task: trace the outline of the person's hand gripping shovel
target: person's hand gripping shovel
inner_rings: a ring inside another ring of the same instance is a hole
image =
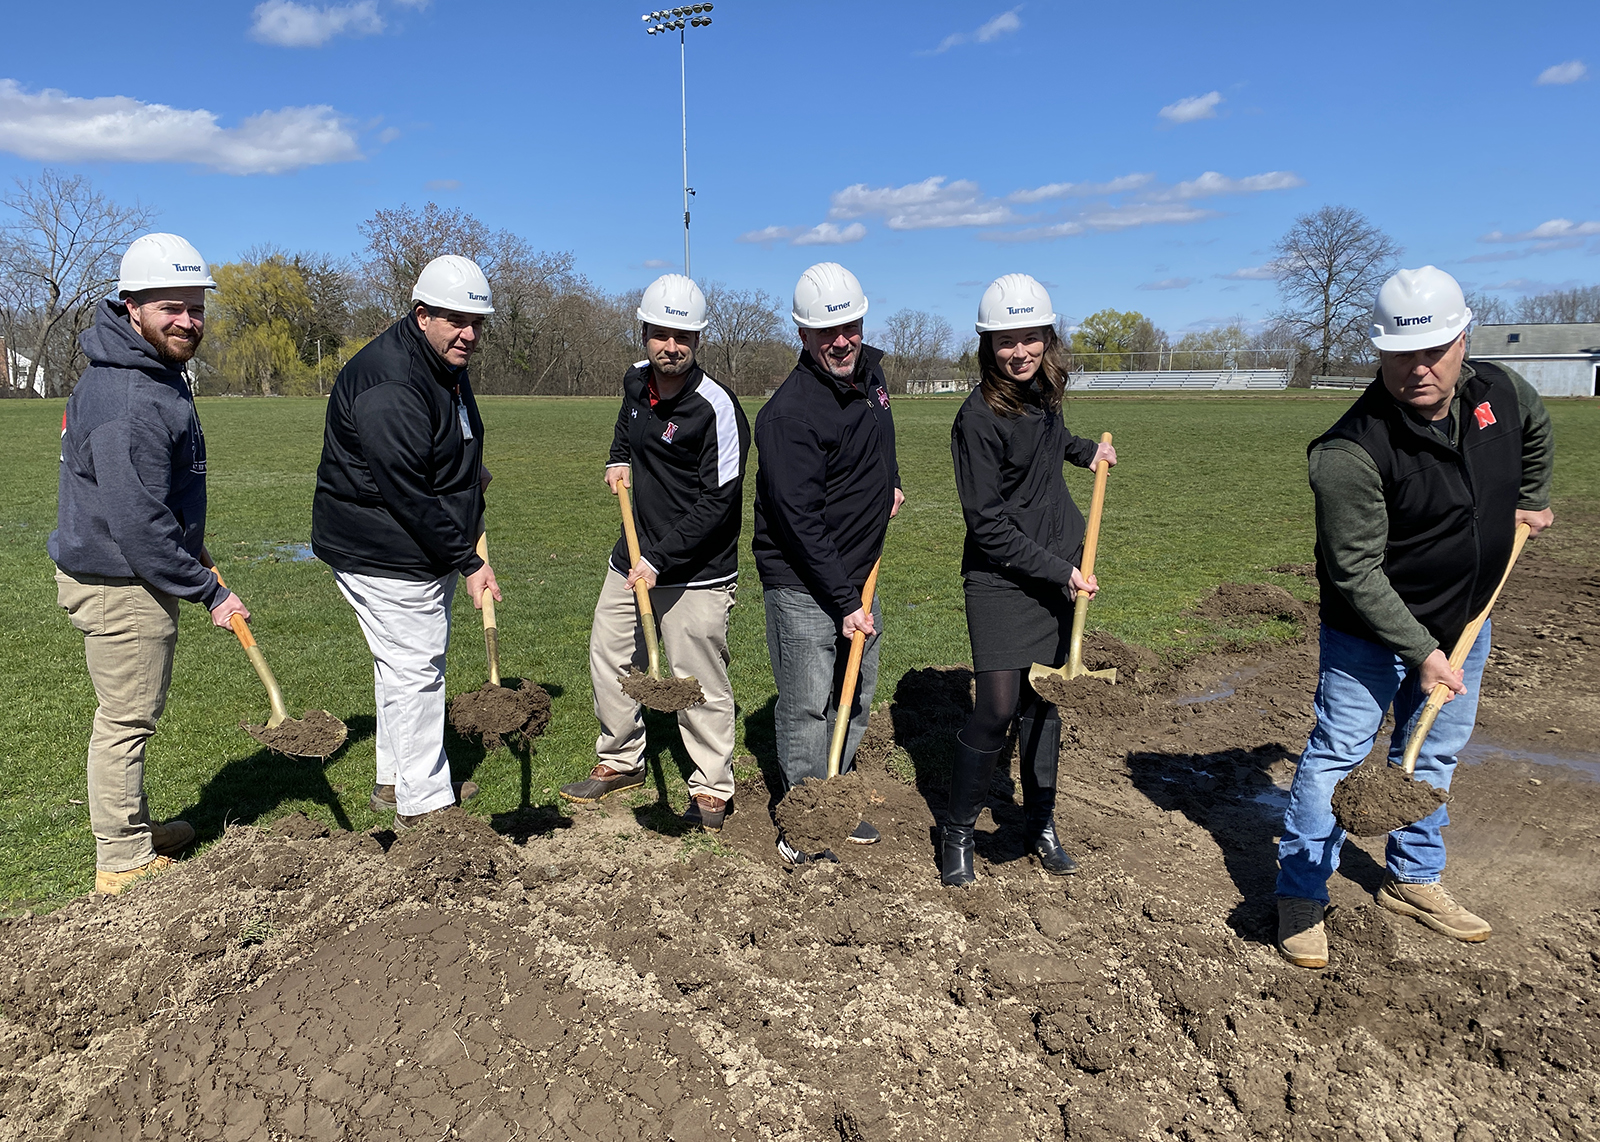
[[[489,680],[478,690],[460,694],[450,702],[449,716],[452,728],[464,738],[479,737],[487,749],[497,749],[507,737],[518,738],[525,742],[543,733],[550,720],[552,700],[542,688],[524,679],[516,689],[501,685],[498,648],[498,631],[493,590],[485,586],[479,601],[484,631]],[[488,564],[486,531],[477,541],[475,551]]]
[[[705,701],[701,685],[691,676],[663,676],[658,635],[648,585],[641,577],[633,585],[638,605],[640,621],[647,652],[648,672],[642,674],[634,665],[617,678],[622,690],[630,698],[651,709],[672,714]],[[627,480],[617,480],[613,487],[618,499],[631,567],[637,567],[642,556]]]

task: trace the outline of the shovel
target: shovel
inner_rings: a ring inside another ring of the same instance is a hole
[[[827,762],[828,778],[838,777],[841,771],[842,758],[863,657],[866,633],[857,629],[852,635],[851,646],[843,679]],[[861,593],[863,611],[870,615],[881,561],[881,555],[868,576]]]
[[[480,737],[487,749],[498,748],[504,735],[518,735],[527,740],[543,732],[550,720],[551,701],[545,690],[526,681],[516,690],[502,686],[500,679],[497,623],[493,593],[487,586],[480,599],[489,681],[477,691],[461,694],[451,701],[449,715],[452,727],[463,737]],[[484,562],[489,562],[486,532],[477,539],[476,552]]]
[[[1029,671],[1029,682],[1037,690],[1041,681],[1057,680],[1064,682],[1083,676],[1101,679],[1113,685],[1116,681],[1116,669],[1086,670],[1082,661],[1082,648],[1089,598],[1086,592],[1079,592],[1076,598],[1070,637],[1068,662],[1060,667],[1050,667],[1040,663],[1033,663]],[[1084,546],[1084,554],[1080,570],[1085,579],[1093,574],[1095,563],[1109,467],[1109,461],[1101,460],[1095,467],[1095,478]],[[1110,444],[1113,434],[1106,432],[1101,435],[1101,443]]]
[[[617,679],[624,693],[642,705],[661,712],[676,712],[704,702],[704,695],[699,683],[692,677],[662,677],[658,636],[648,585],[639,578],[634,585],[648,659],[648,673],[642,674],[633,666]],[[642,556],[628,486],[619,481],[616,486],[625,538],[631,566],[637,566]]]
[[[291,756],[325,758],[337,751],[347,740],[348,730],[344,723],[323,710],[308,710],[301,721],[289,717],[281,688],[242,615],[235,613],[230,617],[229,624],[268,693],[271,713],[265,726],[242,723],[242,728],[252,737],[275,752]],[[221,585],[227,588],[219,569],[213,566],[212,570]]]

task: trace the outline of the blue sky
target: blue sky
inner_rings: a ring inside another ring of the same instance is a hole
[[[1270,312],[1276,293],[1262,268],[1295,216],[1331,202],[1359,208],[1405,248],[1404,265],[1434,263],[1502,296],[1600,280],[1600,4],[1593,3],[1072,3],[716,2],[712,26],[688,34],[694,274],[787,297],[800,270],[817,260],[841,260],[861,277],[878,317],[904,306],[938,311],[966,330],[984,284],[1002,272],[1027,271],[1050,285],[1057,310],[1078,319],[1101,306],[1139,309],[1173,332]],[[271,0],[143,10],[93,1],[73,9],[65,35],[59,5],[14,5],[7,15],[9,51],[0,67],[0,177],[29,177],[45,166],[86,174],[115,198],[156,206],[158,227],[183,233],[217,263],[260,243],[352,254],[362,244],[356,226],[378,208],[435,200],[523,234],[538,248],[573,251],[580,269],[606,290],[630,289],[682,264],[678,43],[644,34],[639,3],[503,3],[496,0]]]

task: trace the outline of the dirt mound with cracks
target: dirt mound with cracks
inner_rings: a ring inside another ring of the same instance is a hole
[[[490,750],[498,747],[507,739],[527,741],[543,733],[550,721],[552,703],[549,694],[537,685],[524,680],[515,688],[486,682],[480,689],[459,695],[451,701],[448,714],[451,726],[461,737],[478,737]]]
[[[1255,625],[1270,618],[1304,623],[1312,611],[1281,587],[1272,584],[1256,583],[1252,584],[1222,583],[1196,607],[1196,614],[1234,625]]]
[[[773,811],[777,826],[789,843],[802,852],[813,854],[841,846],[861,821],[870,793],[859,772],[852,771],[829,779],[806,778],[801,784],[790,789]]]

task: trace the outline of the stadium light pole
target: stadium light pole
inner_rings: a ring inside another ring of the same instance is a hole
[[[690,278],[690,214],[689,199],[695,192],[688,182],[687,161],[686,45],[686,29],[709,26],[713,21],[708,14],[713,8],[713,3],[695,3],[646,13],[640,17],[647,25],[645,29],[648,35],[664,34],[676,29],[680,34],[680,86],[682,123],[684,254],[684,275]]]

